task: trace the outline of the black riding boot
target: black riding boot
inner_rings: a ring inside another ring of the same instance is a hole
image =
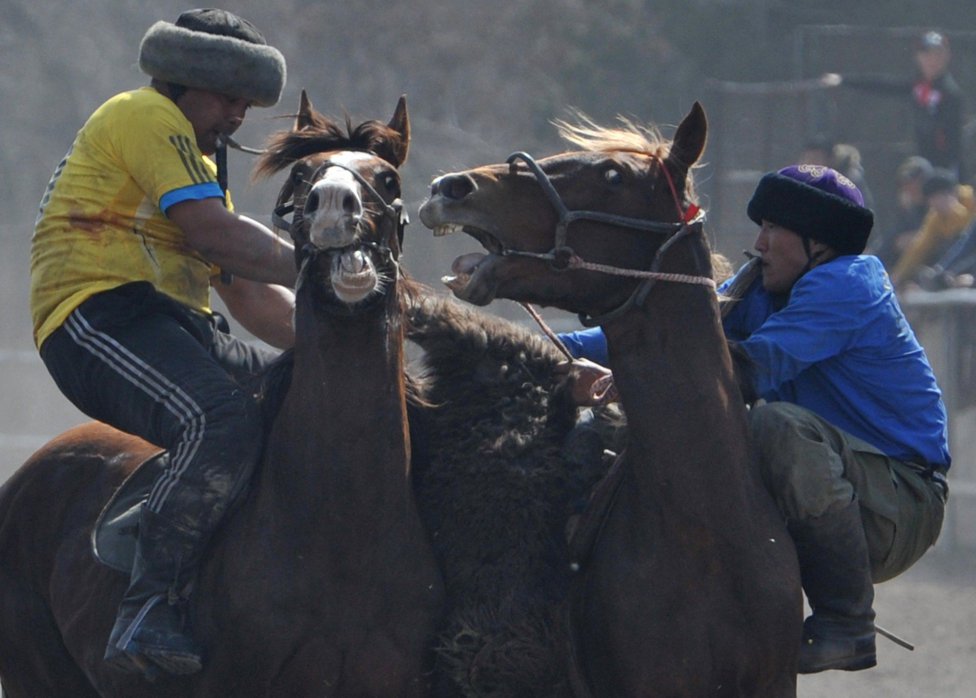
[[[186,592],[203,544],[203,535],[178,528],[158,515],[143,508],[140,518],[138,540],[130,584],[119,607],[115,624],[111,632],[104,659],[119,668],[131,672],[141,671],[150,676],[158,667],[171,674],[181,675],[195,673],[201,669],[201,650],[191,637],[187,621]]]
[[[800,565],[802,584],[814,613],[805,620],[799,659],[799,673],[806,674],[832,669],[854,671],[876,666],[874,614],[872,607],[874,595],[867,545],[857,502],[853,501],[844,508],[807,521],[790,522],[789,529],[795,543]]]

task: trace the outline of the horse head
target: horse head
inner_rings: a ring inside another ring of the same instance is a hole
[[[301,271],[300,286],[317,277],[335,300],[349,308],[381,294],[396,276],[405,219],[401,197],[401,184],[398,169],[406,160],[409,146],[410,129],[405,97],[401,97],[390,122],[366,121],[354,127],[347,119],[344,126],[316,111],[303,90],[293,129],[273,135],[255,167],[255,176],[269,175],[290,166],[290,174],[279,193],[275,210],[275,226],[289,231],[295,245],[297,265]],[[284,217],[292,213],[291,222]]]
[[[696,222],[691,168],[704,150],[707,123],[702,107],[696,103],[677,129],[670,144],[652,130],[622,119],[622,129],[601,128],[584,118],[580,126],[559,122],[561,136],[581,148],[535,161],[524,153],[515,153],[505,162],[437,177],[420,211],[421,221],[437,235],[463,231],[485,246],[488,254],[474,253],[458,257],[446,282],[457,297],[482,306],[499,297],[560,307],[569,311],[600,315],[626,302],[640,282],[631,272],[659,268],[703,277],[712,275],[707,259],[695,261],[693,271],[673,254],[662,260],[658,255],[666,241]]]

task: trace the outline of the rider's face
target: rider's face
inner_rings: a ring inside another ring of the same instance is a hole
[[[761,263],[763,286],[769,293],[780,294],[788,293],[798,279],[806,270],[809,260],[802,238],[798,233],[763,219],[754,247],[761,254]],[[812,245],[823,246],[812,241]]]
[[[232,135],[241,125],[251,102],[245,99],[233,97],[206,90],[189,88],[179,98],[176,103],[193,126],[198,146],[203,154],[209,155],[215,153],[218,136],[222,134]]]

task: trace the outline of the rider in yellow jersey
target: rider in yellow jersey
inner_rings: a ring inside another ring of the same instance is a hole
[[[238,130],[249,107],[276,105],[285,81],[285,60],[248,21],[220,9],[186,11],[174,23],[157,22],[144,34],[138,64],[152,79],[149,86],[116,95],[100,106],[83,126],[44,193],[32,240],[30,298],[35,340],[49,372],[65,395],[84,413],[167,449],[168,461],[141,510],[135,566],[104,656],[122,670],[186,674],[200,670],[202,652],[189,630],[185,601],[204,546],[247,482],[259,454],[262,427],[256,402],[243,384],[273,358],[274,352],[244,343],[223,330],[211,309],[210,288],[215,288],[234,317],[258,337],[281,349],[292,345],[295,271],[293,246],[260,223],[234,213],[217,179],[213,156],[220,137]],[[221,281],[220,270],[234,275],[231,282]]]

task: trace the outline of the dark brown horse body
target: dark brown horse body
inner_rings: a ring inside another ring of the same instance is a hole
[[[796,558],[789,536],[751,461],[745,414],[719,322],[715,292],[702,278],[712,276],[708,246],[700,225],[680,225],[691,196],[689,170],[704,149],[706,122],[698,104],[677,129],[673,143],[651,143],[640,129],[610,131],[589,126],[567,131],[586,150],[545,158],[534,173],[531,158],[513,156],[509,163],[439,177],[421,211],[422,222],[439,234],[461,230],[477,238],[491,254],[468,254],[455,261],[451,286],[457,296],[481,305],[499,297],[544,304],[599,318],[607,338],[611,365],[629,423],[629,436],[615,498],[577,583],[573,620],[576,651],[575,693],[582,696],[747,696],[769,698],[795,696],[802,602]],[[569,247],[584,261],[617,269],[566,268]],[[621,269],[665,272],[658,280],[617,275]],[[545,259],[555,240],[562,249],[555,260]],[[604,212],[625,218],[608,221]]]
[[[194,630],[206,648],[203,672],[189,677],[146,679],[114,672],[101,659],[126,578],[94,561],[89,540],[93,523],[103,504],[133,467],[156,448],[100,424],[86,425],[60,437],[38,452],[0,491],[0,675],[7,698],[110,696],[426,696],[429,646],[442,601],[442,584],[416,509],[410,485],[398,271],[398,167],[406,157],[410,130],[403,100],[389,125],[369,121],[348,134],[316,113],[303,95],[296,130],[274,141],[261,166],[265,173],[295,165],[281,199],[292,197],[298,213],[292,232],[302,270],[297,291],[296,342],[291,360],[291,380],[267,436],[264,459],[250,491],[217,536],[198,576],[193,602]],[[331,200],[356,204],[360,211],[332,211]]]

